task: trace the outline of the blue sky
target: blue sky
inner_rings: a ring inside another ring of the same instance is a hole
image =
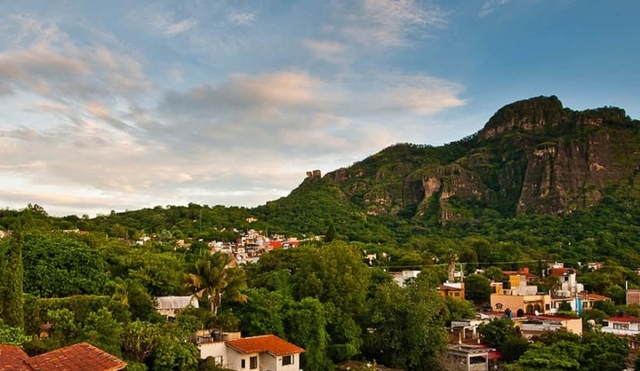
[[[639,2],[630,0],[460,0],[152,1],[25,1],[0,3],[0,143],[0,206],[18,208],[36,202],[53,214],[91,214],[144,207],[196,203],[254,206],[287,194],[303,180],[306,171],[318,168],[325,172],[349,165],[397,141],[441,145],[478,131],[498,108],[513,101],[539,95],[557,95],[567,107],[582,109],[614,104],[626,109],[629,115],[640,119],[640,51]]]

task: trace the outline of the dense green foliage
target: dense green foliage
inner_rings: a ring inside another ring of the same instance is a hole
[[[106,282],[107,278],[102,260],[99,253],[76,239],[54,236],[46,236],[29,234],[23,237],[23,250],[25,292],[46,297],[59,297],[74,294],[94,294],[99,293]]]
[[[18,234],[12,238],[0,240],[0,321],[4,321],[7,325],[22,328],[24,315],[22,299],[23,293],[23,273],[22,250],[22,243]]]
[[[596,332],[587,332],[582,337],[564,332],[546,333],[532,345],[515,364],[509,366],[508,370],[515,371],[542,370],[546,371],[557,370],[574,370],[607,371],[622,370],[626,368],[625,361],[629,351],[626,340],[611,334]]]

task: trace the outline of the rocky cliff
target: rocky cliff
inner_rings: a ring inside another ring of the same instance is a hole
[[[440,147],[401,144],[390,147],[354,165],[326,174],[322,179],[340,188],[355,208],[369,215],[391,214],[409,218],[434,220],[441,223],[461,219],[472,219],[488,213],[507,216],[519,213],[538,213],[561,214],[596,204],[610,191],[625,192],[630,196],[640,196],[638,181],[640,166],[640,122],[630,119],[622,109],[608,107],[584,111],[574,111],[564,107],[556,96],[534,98],[513,103],[498,110],[477,135]]]

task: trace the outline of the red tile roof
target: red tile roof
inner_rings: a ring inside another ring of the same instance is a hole
[[[551,269],[550,270],[550,274],[554,276],[563,276],[567,274],[570,274],[576,272],[571,268],[553,268]]]
[[[448,285],[442,284],[438,289],[438,290],[443,291],[463,291],[463,289],[462,288],[454,287]]]
[[[39,355],[31,358],[27,361],[34,370],[41,371],[45,371],[49,370],[56,371],[114,371],[123,370],[127,364],[123,361],[87,343],[80,343]]]
[[[305,352],[305,350],[274,335],[263,335],[261,336],[256,336],[227,341],[226,344],[244,354],[268,352],[277,356],[301,353]]]
[[[0,371],[31,371],[33,370],[26,362],[29,358],[27,354],[19,347],[14,345],[10,345],[0,344]]]
[[[525,317],[530,319],[551,320],[565,321],[568,320],[579,319],[580,317],[569,316],[565,316],[545,315],[537,315],[539,316],[529,314],[525,314]]]
[[[595,301],[601,300],[608,301],[612,300],[610,298],[603,295],[602,295],[591,293],[580,292],[579,294],[578,292],[578,296],[586,299],[597,300]]]
[[[614,317],[611,317],[607,319],[605,319],[605,321],[612,322],[633,323],[640,323],[640,318],[631,316],[618,316]]]

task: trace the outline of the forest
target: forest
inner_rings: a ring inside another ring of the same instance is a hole
[[[608,199],[596,207],[559,217],[538,215],[455,223],[438,227],[412,225],[393,242],[372,242],[364,230],[360,242],[339,223],[327,222],[324,239],[311,239],[295,249],[275,250],[262,256],[257,263],[225,269],[231,258],[223,253],[210,254],[206,241],[234,241],[245,231],[262,225],[246,221],[256,210],[190,205],[186,207],[162,207],[95,217],[52,217],[36,204],[21,210],[2,210],[0,228],[13,234],[0,240],[1,343],[20,344],[32,356],[84,340],[128,362],[128,370],[209,370],[218,368],[209,360],[200,360],[195,345],[187,341],[194,331],[208,327],[241,332],[245,336],[273,333],[306,349],[302,369],[331,370],[346,359],[367,360],[406,370],[444,369],[442,355],[448,340],[445,325],[453,319],[472,318],[477,308],[487,304],[491,279],[502,280],[502,271],[527,267],[539,273],[547,262],[560,261],[580,271],[580,279],[588,291],[612,297],[613,302],[601,303],[583,317],[585,328],[623,310],[630,315],[640,315],[640,308],[625,305],[625,285],[639,288],[637,206],[633,200]],[[606,369],[607,362],[624,362],[629,348],[600,333],[587,333],[578,341],[561,334],[526,342],[509,323],[496,322],[486,327],[484,338],[507,356],[509,370]],[[444,262],[451,253],[456,254],[467,275],[467,300],[445,299],[435,290],[446,278]],[[182,311],[173,322],[156,313],[154,296],[199,294],[200,307]],[[420,277],[403,288],[397,285],[387,272],[405,269],[421,269]],[[378,228],[403,230],[383,217],[370,219]],[[565,348],[569,358],[547,365],[548,355]],[[41,324],[53,324],[49,339],[37,337]],[[603,262],[603,268],[589,272],[585,263],[593,261]],[[286,232],[274,225],[262,224],[266,231]],[[134,243],[143,235],[153,236],[148,243]],[[379,257],[371,262],[363,258],[373,252]],[[181,247],[175,244],[180,238],[190,242]],[[537,284],[544,291],[549,283],[542,280]],[[604,359],[592,358],[595,348]],[[483,268],[483,274],[473,274],[477,268]],[[311,235],[297,234],[302,239]]]

